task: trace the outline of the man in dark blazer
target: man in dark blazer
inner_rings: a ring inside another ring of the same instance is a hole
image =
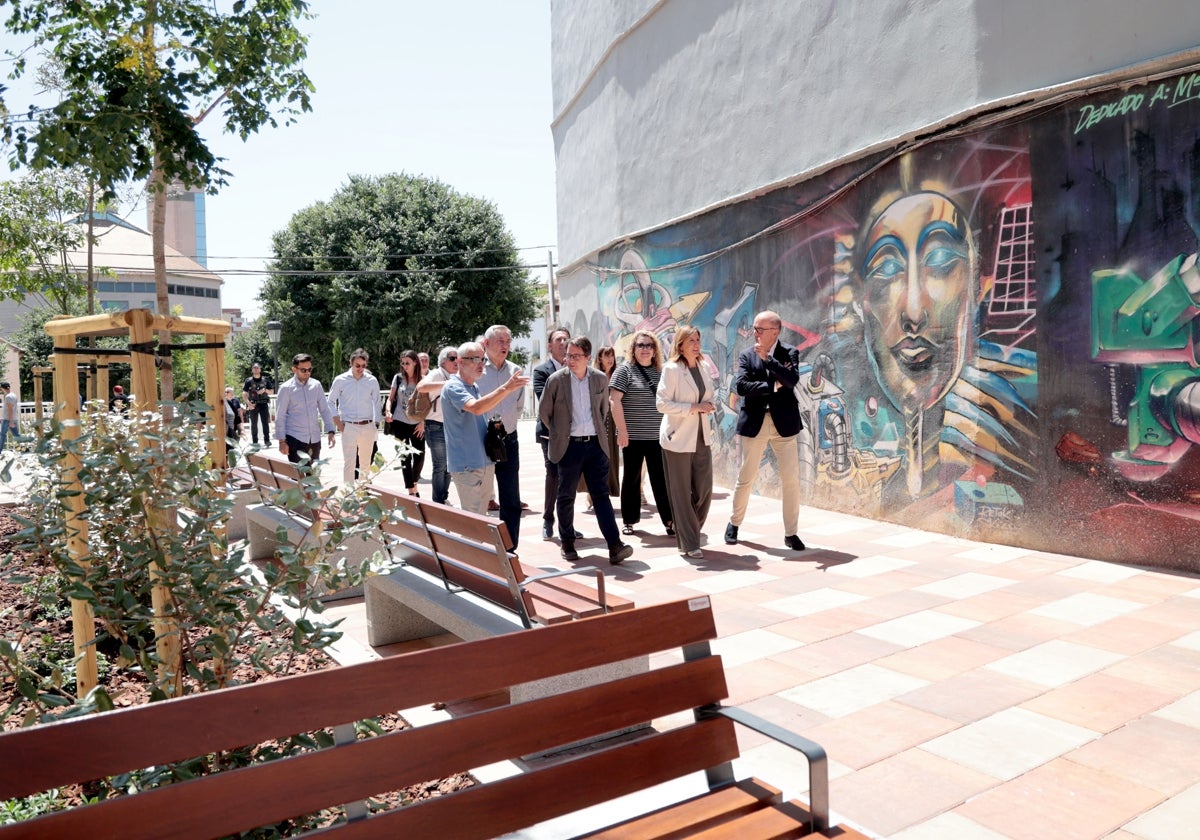
[[[548,454],[549,431],[539,417],[536,422],[536,436],[542,448],[546,475],[544,486],[543,525],[542,534],[543,540],[549,541],[554,538],[555,510],[558,491],[558,465],[551,461]],[[565,366],[568,342],[570,338],[569,330],[561,325],[551,328],[548,338],[548,349],[551,356],[546,361],[534,368],[532,380],[534,392],[540,404],[546,382],[551,375]],[[583,536],[580,532],[574,530],[574,538],[578,539]]]
[[[796,348],[779,340],[782,323],[776,312],[764,311],[756,315],[754,321],[754,346],[740,353],[734,387],[741,399],[735,432],[741,437],[742,463],[735,487],[732,516],[725,533],[725,544],[737,544],[740,525],[745,517],[750,493],[766,448],[769,443],[775,455],[781,479],[785,546],[800,552],[806,548],[798,535],[799,492],[799,457],[796,437],[803,427],[794,389],[799,379],[799,356]]]
[[[539,407],[539,419],[548,432],[547,456],[558,468],[558,490],[556,504],[563,560],[574,561],[579,556],[575,549],[574,508],[581,473],[591,496],[597,523],[607,543],[610,564],[618,564],[633,554],[632,547],[622,542],[607,489],[609,462],[609,444],[606,421],[610,410],[608,377],[602,372],[590,366],[592,347],[588,337],[571,338],[567,347],[566,366],[547,379]]]

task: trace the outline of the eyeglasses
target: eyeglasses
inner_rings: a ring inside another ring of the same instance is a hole
[[[635,344],[635,349],[654,349],[655,345],[652,343],[642,343],[640,342]]]
[[[460,361],[465,361],[474,363],[483,361],[484,356],[462,356],[457,358]]]
[[[449,356],[445,358],[448,361],[457,361],[459,357],[455,356]]]
[[[586,359],[590,357],[587,354],[579,353],[572,354],[568,353],[568,358],[574,360]]]
[[[762,327],[754,326],[753,330],[756,334],[760,334],[766,332],[775,331],[779,331],[780,328],[776,327]]]
[[[313,367],[309,367],[303,368],[297,367],[296,370],[300,373],[311,373]]]

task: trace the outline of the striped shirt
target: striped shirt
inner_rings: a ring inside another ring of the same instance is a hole
[[[624,363],[618,367],[611,380],[610,389],[623,393],[622,406],[629,440],[658,440],[662,416],[656,407],[656,391],[662,372],[654,367],[641,367],[633,363]]]

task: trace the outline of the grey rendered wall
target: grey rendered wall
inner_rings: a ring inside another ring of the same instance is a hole
[[[868,149],[917,134],[993,101],[1146,62],[1200,45],[1200,4],[1192,0],[1052,0],[804,0],[552,0],[552,28],[559,257],[563,268],[620,239],[802,177]]]

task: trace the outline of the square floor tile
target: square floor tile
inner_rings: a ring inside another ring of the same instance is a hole
[[[1200,728],[1200,691],[1190,694],[1156,711],[1153,715],[1195,728]]]
[[[964,724],[976,722],[1012,706],[1016,706],[1041,694],[1044,689],[1032,683],[980,669],[935,682],[925,687],[896,698],[896,702],[903,703]]]
[[[915,565],[915,561],[910,561],[884,555],[872,555],[856,558],[852,562],[828,568],[828,573],[853,578],[864,578],[883,574]]]
[[[1139,602],[1088,593],[1079,593],[1046,604],[1031,611],[1032,614],[1088,626],[1098,624],[1145,607]]]
[[[902,548],[927,545],[944,539],[944,535],[921,531],[905,529],[870,541],[874,543]]]
[[[993,591],[1010,585],[1016,582],[1012,579],[991,575],[971,572],[950,577],[917,587],[917,590],[956,599],[971,597]]]
[[[1020,705],[1024,708],[1100,732],[1106,733],[1157,710],[1159,714],[1177,695],[1128,680],[1123,680],[1100,671],[1031,699]]]
[[[1125,565],[1094,560],[1089,560],[1057,573],[1063,576],[1073,578],[1098,582],[1118,582],[1144,573],[1142,569]]]
[[[861,629],[859,633],[908,648],[915,647],[979,626],[980,622],[941,613],[935,610],[926,610],[895,619]]]
[[[1100,739],[1084,745],[1068,756],[1073,761],[1156,790],[1165,795],[1174,796],[1200,782],[1200,729],[1154,715],[1149,715],[1111,732]]]
[[[959,553],[953,556],[963,559],[995,564],[1004,563],[1034,553],[1029,549],[1014,546],[980,545],[978,547]]]
[[[984,668],[1049,687],[1057,687],[1109,666],[1123,659],[1121,655],[1077,644],[1053,640],[988,664]]]
[[[1017,708],[1003,710],[993,715],[925,743],[922,749],[980,772],[1005,780],[1012,779],[1062,755],[1098,737],[1100,733],[1026,710]]]
[[[725,592],[743,587],[761,585],[776,580],[774,576],[762,572],[741,570],[723,572],[684,583],[686,587],[711,594]]]
[[[1012,840],[1009,836],[995,832],[951,810],[932,819],[891,835],[891,840],[946,840],[950,838],[957,840]]]
[[[827,587],[763,603],[762,606],[768,609],[798,617],[809,615],[867,600],[867,596]]]
[[[866,664],[778,693],[781,697],[834,718],[844,716],[925,686],[927,681],[871,664]]]
[[[768,657],[801,646],[802,642],[794,638],[775,633],[765,629],[757,629],[714,640],[711,645],[713,652],[721,655],[727,668]]]
[[[1174,641],[1172,644],[1193,650],[1200,650],[1200,631],[1194,631]]]
[[[864,531],[874,527],[875,523],[865,520],[836,520],[813,525],[807,525],[800,529],[806,534],[833,536]]]
[[[1200,814],[1200,784],[1191,788],[1168,800],[1128,823],[1125,828],[1139,837],[1148,840],[1195,840],[1197,832],[1197,814]]]

